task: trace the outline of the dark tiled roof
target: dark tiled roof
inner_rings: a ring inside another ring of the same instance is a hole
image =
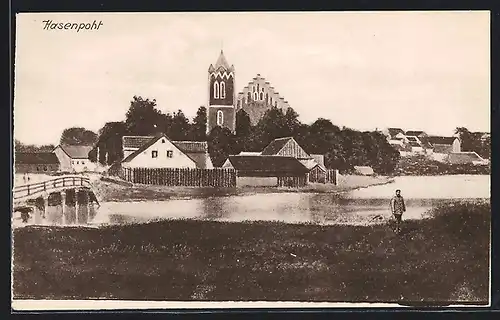
[[[172,143],[176,145],[182,152],[187,153],[207,153],[208,151],[208,145],[206,141],[172,141]]]
[[[59,145],[62,149],[70,158],[75,159],[88,159],[88,155],[89,153],[93,148],[93,146],[89,146],[81,145],[83,146],[71,145]]]
[[[242,171],[251,172],[272,173],[276,172],[285,173],[307,173],[309,170],[297,159],[292,157],[270,156],[229,156],[229,160],[235,170]]]
[[[406,134],[408,136],[418,136],[422,134],[426,134],[425,133],[424,131],[407,131]]]
[[[433,145],[437,144],[446,145],[452,145],[456,138],[457,137],[452,137],[434,136],[429,136],[427,139],[428,142]]]
[[[407,136],[406,138],[411,142],[416,142],[418,141],[416,137],[414,136]]]
[[[400,128],[388,128],[389,135],[392,137],[400,133],[403,133],[404,135],[404,131]]]
[[[55,153],[49,152],[30,153],[16,152],[15,155],[15,164],[58,164],[60,163]]]
[[[439,153],[446,154],[452,152],[452,145],[436,144],[433,147],[433,152],[435,153]]]
[[[123,148],[139,148],[155,137],[153,136],[123,136],[122,138]]]
[[[264,149],[261,154],[264,155],[276,155],[286,144],[289,141],[294,138],[289,137],[286,137],[282,138],[278,138],[274,140],[265,148]]]

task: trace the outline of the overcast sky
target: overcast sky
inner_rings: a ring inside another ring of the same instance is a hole
[[[67,14],[21,14],[17,16],[15,74],[15,137],[26,143],[57,143],[64,128],[80,126],[96,131],[109,121],[122,121],[134,95],[157,100],[158,107],[164,112],[181,109],[192,118],[200,105],[206,105],[208,66],[215,63],[222,47],[229,63],[234,64],[236,71],[236,87],[239,92],[258,72],[268,80],[299,114],[302,122],[309,123],[320,117],[327,118],[337,125],[366,131],[391,126],[406,129],[421,129],[433,134],[451,135],[456,126],[465,126],[474,131],[490,131],[490,39],[489,12],[362,12],[298,13],[269,13]],[[48,19],[58,22],[103,22],[98,30],[44,30],[42,21]]]

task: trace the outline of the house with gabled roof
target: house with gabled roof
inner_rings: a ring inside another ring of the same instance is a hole
[[[164,134],[159,134],[154,136],[124,136],[122,142],[123,144],[124,158],[121,163],[123,168],[191,168],[208,169],[213,168],[208,152],[208,146],[206,141],[174,141],[170,139]]]
[[[94,146],[88,145],[58,145],[53,151],[56,155],[59,160],[60,164],[60,170],[66,172],[79,172],[92,171],[96,169],[96,164],[92,162],[89,158],[89,154],[92,150]]]
[[[55,172],[59,171],[60,167],[60,163],[55,153],[51,152],[16,152],[14,157],[15,163],[15,173],[46,173]]]
[[[273,140],[260,152],[242,152],[238,155],[229,157],[222,167],[233,168],[238,172],[238,184],[248,184],[246,183],[239,183],[240,180],[250,180],[249,184],[255,182],[251,179],[242,179],[242,177],[252,177],[259,172],[266,175],[269,185],[276,185],[276,179],[285,177],[284,175],[288,174],[290,178],[298,179],[295,183],[302,184],[302,169],[306,168],[306,182],[320,182],[325,183],[327,170],[324,163],[324,155],[310,155],[297,143],[293,137],[281,137]],[[301,169],[296,172],[282,172],[279,166],[274,164],[290,165]],[[265,182],[266,179],[260,179],[260,182]]]

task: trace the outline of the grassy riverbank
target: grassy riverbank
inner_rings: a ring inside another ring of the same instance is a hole
[[[407,303],[450,301],[462,300],[487,303],[488,295],[490,207],[488,203],[464,204],[440,206],[435,210],[433,219],[406,222],[402,233],[398,238],[386,224],[363,227],[299,225],[267,222],[251,223],[232,223],[189,221],[165,221],[139,225],[111,226],[100,229],[81,229],[49,227],[26,227],[14,231],[14,298],[84,299],[94,297],[104,297],[112,299],[151,300],[285,300],[306,301],[383,301]]]
[[[127,201],[166,200],[174,198],[182,198],[186,197],[193,198],[202,198],[212,196],[224,196],[239,195],[259,193],[302,192],[329,193],[336,193],[376,185],[390,183],[392,179],[384,177],[358,176],[342,176],[338,186],[330,184],[310,184],[303,188],[254,187],[249,186],[234,188],[222,188],[174,187],[146,185],[136,185],[98,180],[94,181],[94,187],[97,189],[102,201]]]

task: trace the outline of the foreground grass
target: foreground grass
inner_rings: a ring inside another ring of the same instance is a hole
[[[229,196],[262,193],[280,193],[301,192],[324,193],[337,193],[365,187],[389,183],[393,182],[392,179],[384,177],[358,176],[342,176],[339,185],[316,183],[311,183],[307,186],[302,188],[255,187],[249,186],[234,188],[221,188],[179,187],[158,186],[150,185],[135,185],[117,180],[117,182],[112,182],[114,179],[97,180],[93,183],[98,192],[102,201],[144,201],[149,200],[158,201],[184,197],[195,198],[204,198],[212,196]]]
[[[406,303],[440,301],[473,301],[486,303],[488,298],[490,205],[485,203],[468,204],[459,203],[440,207],[435,210],[433,219],[406,222],[403,233],[397,238],[387,225],[367,227],[298,225],[276,223],[230,223],[190,221],[166,221],[140,225],[113,226],[99,229],[44,228],[26,227],[14,231],[14,298],[80,299],[102,297],[110,299],[157,300],[258,300],[317,301],[381,301]]]

